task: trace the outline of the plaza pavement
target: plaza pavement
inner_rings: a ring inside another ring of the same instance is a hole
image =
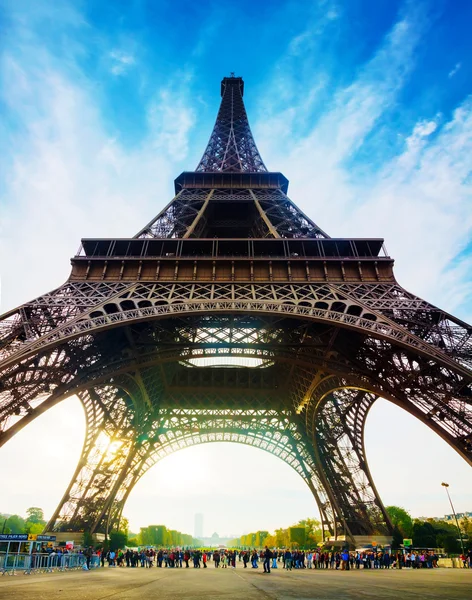
[[[297,599],[330,600],[386,599],[405,600],[472,600],[472,569],[462,569],[354,571],[350,572],[305,570],[288,572],[278,569],[266,575],[259,570],[245,569],[239,563],[236,569],[215,569],[211,564],[207,569],[125,568],[103,568],[88,572],[80,571],[43,574],[7,576],[0,577],[0,600],[142,600],[188,600],[293,600]]]

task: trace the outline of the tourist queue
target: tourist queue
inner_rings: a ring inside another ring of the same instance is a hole
[[[126,549],[104,553],[98,552],[102,566],[106,563],[109,567],[176,568],[207,568],[210,563],[216,568],[236,568],[237,562],[242,562],[244,568],[258,569],[261,564],[265,573],[278,568],[289,570],[296,569],[325,569],[340,570],[405,568],[409,569],[438,568],[438,555],[432,551],[393,552],[368,550],[355,552],[344,550],[340,552],[315,550],[311,551],[291,550],[271,550],[267,547],[263,550],[212,550],[206,551],[198,550],[164,549],[156,550],[151,548],[139,550]],[[467,556],[461,557],[465,567],[472,566],[472,550]]]

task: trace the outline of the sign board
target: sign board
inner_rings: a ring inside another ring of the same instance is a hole
[[[403,539],[403,543],[404,547],[411,547],[413,544],[412,539]]]
[[[66,541],[66,549],[71,550],[73,549],[74,545],[74,541]]]
[[[28,541],[28,534],[0,534],[0,541]]]
[[[52,536],[36,534],[0,534],[0,541],[19,541],[17,542],[24,541],[44,541],[42,542],[51,541],[55,541],[57,536]]]

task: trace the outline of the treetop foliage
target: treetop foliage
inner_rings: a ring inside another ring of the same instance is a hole
[[[392,522],[393,526],[397,528],[404,538],[410,538],[412,534],[413,520],[408,511],[401,507],[395,506],[387,506],[386,510]]]
[[[274,534],[270,534],[266,531],[259,531],[247,534],[228,542],[228,546],[234,546],[248,548],[264,547],[264,546],[281,548],[282,547],[314,547],[318,545],[322,539],[321,526],[320,522],[315,519],[310,518],[306,518],[288,528],[284,528],[276,529]]]
[[[0,512],[0,529],[3,533],[22,534],[41,534],[47,522],[44,519],[44,514],[42,509],[37,507],[29,507],[26,512],[27,514],[26,519],[17,514],[11,515],[5,515]]]
[[[165,525],[151,525],[146,527],[142,527],[137,537],[138,545],[145,545],[166,547],[187,546],[194,546],[202,543],[191,535],[180,532],[180,531],[168,529]]]

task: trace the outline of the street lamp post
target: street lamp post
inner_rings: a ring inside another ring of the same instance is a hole
[[[446,490],[449,501],[451,506],[459,533],[462,552],[463,556],[465,556],[465,550],[464,546],[461,532],[456,514],[450,495],[448,490],[449,484],[444,482],[440,483]]]

